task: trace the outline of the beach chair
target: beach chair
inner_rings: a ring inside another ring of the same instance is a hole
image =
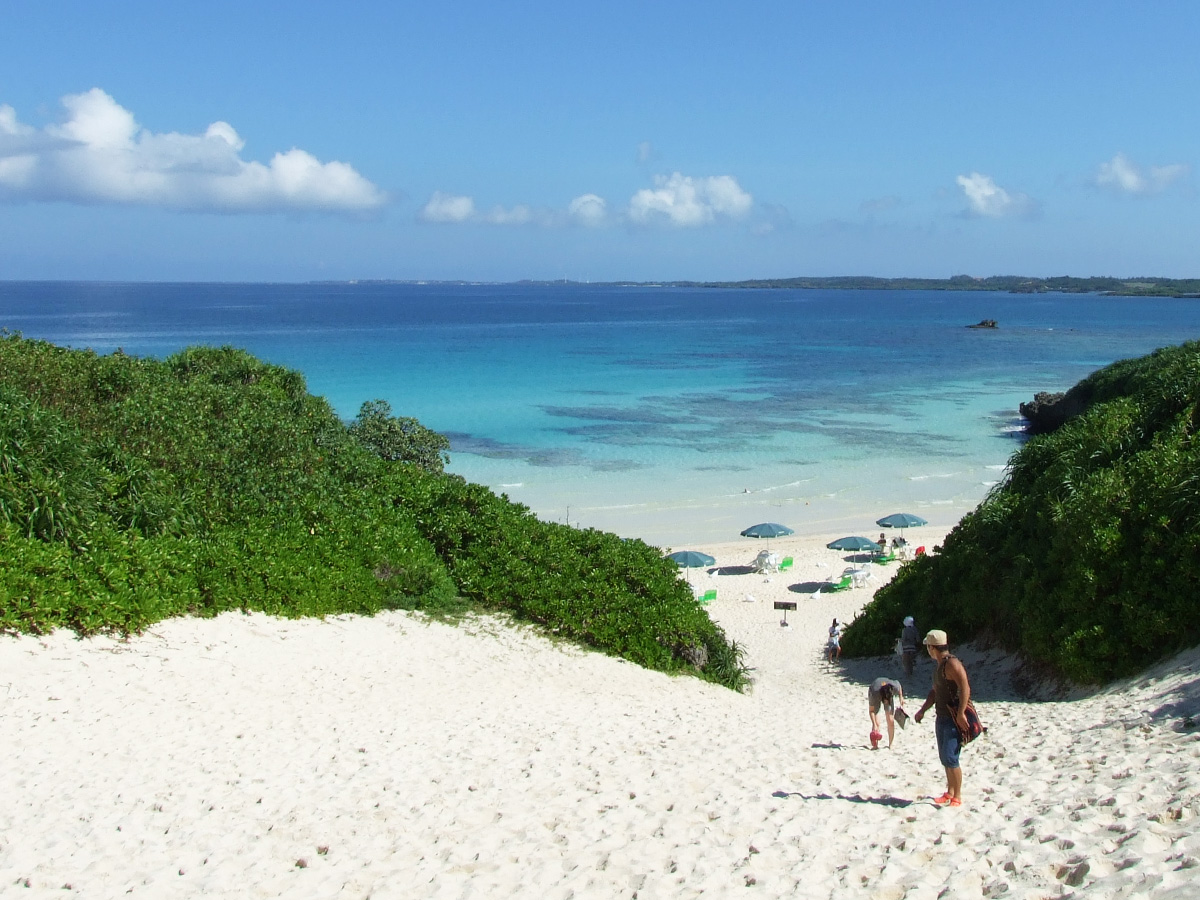
[[[916,548],[915,552],[915,556],[921,556],[926,555],[926,549],[924,545],[921,545]]]
[[[828,592],[836,592],[848,589],[853,585],[853,576],[848,574],[843,574],[837,582],[830,580],[821,590]]]
[[[794,563],[793,557],[788,556],[782,559],[777,566],[779,572],[783,572],[786,571],[792,567]]]
[[[881,564],[886,564],[896,560],[897,559],[897,555],[895,551],[890,551],[886,552],[882,552],[874,556],[874,562]]]
[[[763,549],[756,557],[751,565],[756,573],[761,574],[768,574],[777,570],[777,566],[771,553]]]
[[[717,596],[717,589],[710,589],[699,595],[697,599],[702,604],[707,604],[715,600]]]

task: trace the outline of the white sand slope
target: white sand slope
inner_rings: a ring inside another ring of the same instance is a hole
[[[77,640],[68,634],[0,639],[0,893],[7,897],[600,898],[728,897],[1005,898],[1200,897],[1200,729],[1184,727],[1185,715],[1200,716],[1200,653],[1188,653],[1131,682],[1072,701],[1026,703],[1013,695],[1004,658],[964,653],[989,734],[964,752],[965,808],[938,810],[927,799],[945,789],[929,719],[900,733],[893,750],[869,750],[866,683],[877,675],[899,676],[895,659],[830,666],[821,655],[830,618],[850,618],[871,590],[810,597],[813,582],[844,563],[814,540],[797,538],[776,547],[797,557],[797,569],[768,583],[754,574],[692,575],[719,587],[712,613],[747,650],[758,682],[748,696],[575,649],[487,617],[454,628],[405,614],[298,622],[243,615],[165,622],[133,641]],[[731,573],[760,547],[747,543],[706,549]],[[775,599],[795,599],[799,607],[782,629]],[[924,695],[932,667],[924,661],[909,690]]]

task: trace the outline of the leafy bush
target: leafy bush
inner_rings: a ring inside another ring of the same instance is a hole
[[[308,395],[303,377],[232,348],[189,348],[161,362],[115,354],[105,357],[5,335],[0,338],[0,630],[38,632],[66,626],[84,635],[100,631],[135,632],[164,617],[239,609],[293,616],[351,612],[369,614],[388,608],[444,610],[466,601],[511,611],[566,637],[664,671],[690,671],[737,689],[746,681],[740,650],[713,624],[657,550],[637,541],[540,522],[525,508],[441,471],[446,440],[411,419],[393,418],[385,401],[368,402],[349,428],[322,399]]]
[[[440,474],[443,470],[449,443],[446,437],[423,426],[413,417],[392,417],[390,404],[384,400],[375,400],[364,403],[349,430],[358,441],[385,460],[410,462],[430,472]]]
[[[908,563],[849,627],[842,643],[848,656],[885,652],[894,639],[904,614],[947,630],[958,642],[988,631],[1005,644],[1079,682],[1100,682],[1133,672],[1170,653],[1200,641],[1200,446],[1194,438],[1200,422],[1200,343],[1193,342],[1101,369],[1071,390],[1088,402],[1085,411],[1052,433],[1034,438],[1011,458],[1008,479],[950,533],[938,555]]]
[[[554,632],[658,670],[674,671],[697,665],[705,678],[740,689],[746,682],[741,650],[709,619],[686,584],[679,581],[677,567],[644,542],[590,529],[582,530],[538,520],[528,509],[456,476],[433,477],[414,470],[400,487],[403,492],[396,500],[412,512],[418,527],[446,563],[462,594],[482,604],[507,609]]]

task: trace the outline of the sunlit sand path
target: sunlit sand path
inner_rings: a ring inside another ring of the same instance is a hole
[[[789,538],[772,547],[797,559],[787,575],[691,574],[719,591],[711,613],[747,650],[757,683],[747,696],[584,651],[488,616],[449,626],[404,613],[298,622],[237,614],[164,622],[130,641],[57,635],[0,640],[0,755],[5,761],[5,791],[0,806],[0,892],[6,896],[436,898],[527,896],[566,898],[745,896],[782,897],[1195,897],[1200,860],[1200,731],[1184,723],[1200,711],[1199,653],[1189,652],[1137,678],[1088,696],[1030,703],[1013,692],[1010,661],[997,653],[963,652],[989,733],[964,752],[965,808],[939,810],[927,798],[943,789],[930,720],[901,732],[892,751],[869,749],[866,685],[876,675],[901,675],[894,658],[829,665],[821,652],[831,617],[850,618],[889,573],[882,568],[870,586],[812,598],[812,587],[843,561],[814,538]],[[728,572],[743,571],[758,547],[749,542],[705,547]],[[927,690],[931,667],[924,663],[906,688],[920,697]],[[773,601],[797,601],[784,629]]]

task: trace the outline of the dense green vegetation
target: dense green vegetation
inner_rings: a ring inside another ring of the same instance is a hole
[[[1081,412],[1051,433],[1035,437],[1012,457],[1008,478],[951,532],[938,554],[909,562],[849,627],[841,645],[848,656],[888,652],[904,615],[914,615],[926,627],[944,628],[957,643],[985,633],[1078,682],[1096,683],[1133,672],[1179,649],[1200,643],[1200,354],[1200,342],[1193,342],[1102,368],[1067,393],[1080,401]]]
[[[236,348],[190,348],[163,361],[77,351],[9,335],[0,337],[0,631],[38,633],[65,626],[85,635],[101,631],[136,632],[168,616],[256,610],[288,616],[375,612],[394,608],[442,610],[464,603],[508,611],[568,638],[662,671],[689,671],[736,689],[746,682],[740,651],[709,618],[657,548],[609,534],[541,522],[525,508],[441,470],[446,440],[410,419],[392,417],[388,404],[374,400],[347,427],[323,399],[309,395],[301,374],[263,363]]]

